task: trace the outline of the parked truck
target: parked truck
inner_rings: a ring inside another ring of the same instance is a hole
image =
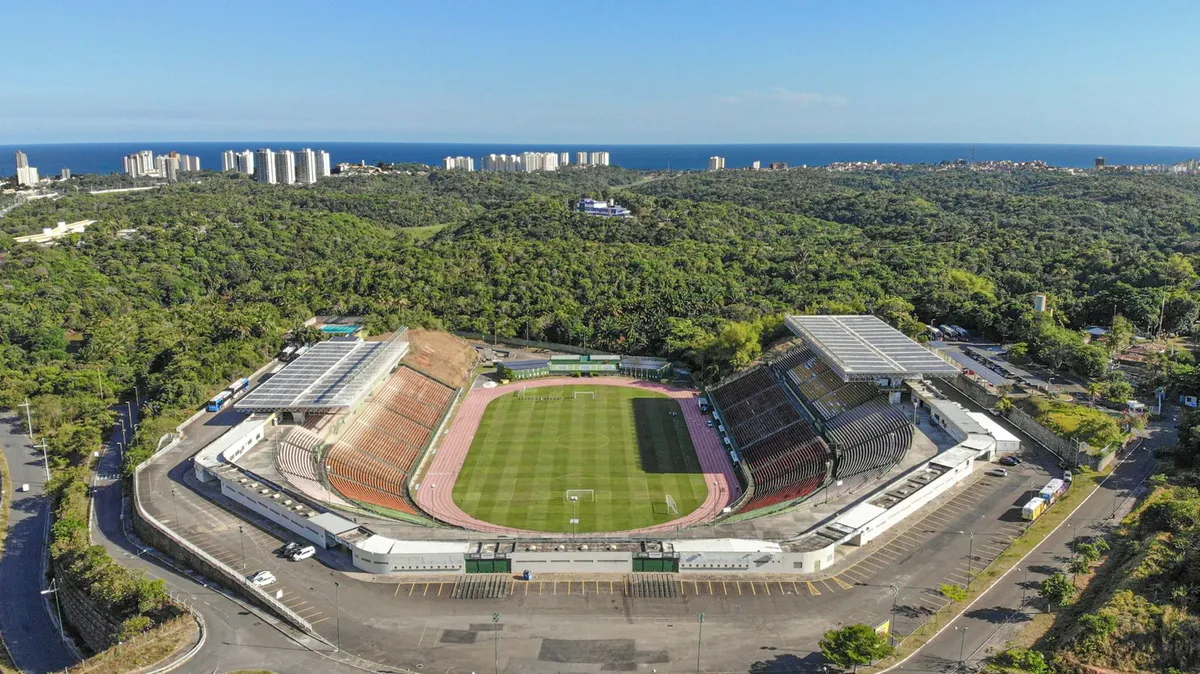
[[[1043,499],[1049,506],[1055,503],[1067,492],[1068,484],[1063,480],[1055,478],[1049,481],[1039,492],[1039,497]]]

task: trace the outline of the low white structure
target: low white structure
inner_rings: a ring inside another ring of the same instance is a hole
[[[216,479],[215,469],[224,463],[234,463],[247,451],[264,438],[266,425],[272,416],[252,416],[234,427],[195,454],[193,458],[194,476],[203,483]]]
[[[667,542],[678,556],[680,572],[700,572],[781,573],[793,571],[790,564],[785,564],[786,555],[780,544],[763,540],[726,538],[715,539],[676,540]]]
[[[372,535],[364,540],[355,543],[350,547],[354,566],[366,572],[383,574],[410,573],[465,573],[465,555],[469,546],[466,541],[401,541],[378,535]]]
[[[43,228],[42,233],[38,234],[15,237],[15,241],[19,243],[33,243],[41,245],[52,245],[55,240],[72,234],[82,233],[97,220],[82,220],[69,223],[60,220],[54,228]]]
[[[996,454],[1001,455],[1020,453],[1021,445],[1019,438],[1004,428],[994,419],[985,413],[977,412],[968,412],[968,415],[984,428],[986,433],[996,441]]]

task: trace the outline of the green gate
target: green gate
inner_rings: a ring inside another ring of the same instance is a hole
[[[511,560],[507,559],[479,559],[481,560],[468,559],[466,562],[466,573],[470,574],[477,573],[511,573]]]
[[[638,573],[675,573],[679,571],[679,560],[676,558],[633,558],[633,572]]]

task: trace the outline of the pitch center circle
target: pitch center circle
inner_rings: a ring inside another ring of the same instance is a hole
[[[606,434],[582,431],[574,431],[559,435],[556,439],[556,444],[560,447],[565,449],[586,450],[598,450],[604,448],[610,443],[610,439]]]

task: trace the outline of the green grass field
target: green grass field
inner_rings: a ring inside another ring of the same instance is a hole
[[[654,392],[631,388],[586,385],[530,388],[523,400],[517,392],[500,397],[489,403],[453,491],[454,501],[467,513],[494,524],[548,532],[571,532],[572,504],[564,499],[566,490],[594,489],[594,502],[585,494],[577,501],[578,532],[615,531],[638,528],[671,520],[694,511],[705,500],[708,488],[677,401]],[[680,515],[668,513],[665,498],[668,493],[675,500]],[[593,392],[596,399],[572,399],[576,392]],[[529,400],[535,397],[565,400]]]

